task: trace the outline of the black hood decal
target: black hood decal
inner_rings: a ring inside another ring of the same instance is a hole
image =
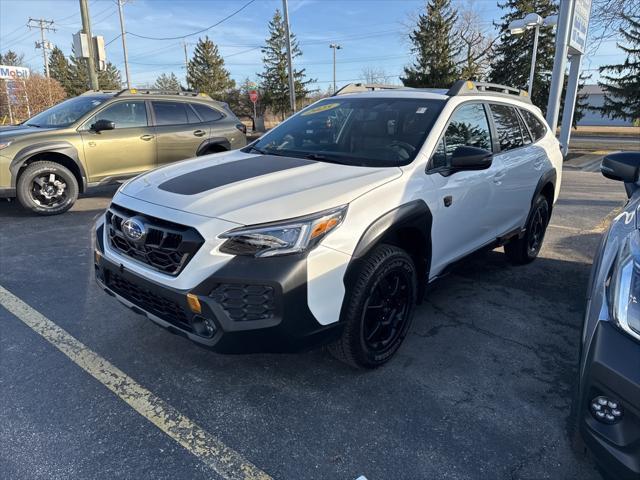
[[[194,195],[233,183],[284,170],[305,166],[315,163],[314,161],[299,158],[268,155],[261,155],[254,157],[211,166],[184,174],[166,181],[159,185],[158,188],[165,191],[185,195]]]

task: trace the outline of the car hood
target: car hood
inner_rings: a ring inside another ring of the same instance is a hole
[[[365,193],[402,175],[401,169],[394,167],[379,168],[341,165],[290,157],[250,154],[238,151],[206,156],[160,168],[137,177],[123,186],[119,193],[162,206],[204,216],[217,218],[244,225],[262,223],[295,217],[346,204]]]
[[[13,125],[11,126],[6,126],[0,127],[0,140],[3,140],[11,138],[16,138],[31,134],[41,133],[46,131],[55,130],[54,128],[44,128],[32,127],[24,125]]]

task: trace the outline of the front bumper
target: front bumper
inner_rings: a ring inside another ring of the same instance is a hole
[[[103,257],[101,226],[97,235],[95,262],[96,281],[100,287],[136,313],[143,315],[172,333],[184,336],[202,346],[224,353],[288,352],[304,350],[329,342],[338,336],[342,327],[340,323],[323,326],[314,317],[307,304],[307,263],[305,255],[293,255],[268,258],[236,257],[194,288],[186,291],[168,287],[147,279]],[[211,336],[199,334],[193,323],[203,319],[211,320],[215,325],[215,333]],[[190,309],[186,294],[196,295],[201,305],[201,314],[196,314]]]
[[[628,336],[606,321],[600,321],[586,352],[580,391],[579,428],[585,443],[592,452],[597,463],[615,479],[640,479],[640,343]],[[603,396],[617,400],[622,406],[623,415],[620,421],[612,425],[599,422],[592,415],[589,408],[591,400],[599,396]]]

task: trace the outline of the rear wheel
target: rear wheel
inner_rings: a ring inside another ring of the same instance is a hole
[[[528,217],[524,235],[521,237],[513,239],[504,246],[505,253],[512,264],[520,265],[529,263],[536,259],[541,249],[550,217],[550,206],[548,201],[544,195],[539,194],[534,201]]]
[[[78,196],[78,184],[76,178],[70,170],[58,163],[47,161],[38,161],[29,165],[21,174],[17,183],[17,198],[24,207],[33,212],[42,215],[54,215],[63,213],[73,206]]]
[[[342,337],[328,347],[330,352],[338,359],[358,368],[375,368],[385,363],[396,353],[403,341],[411,324],[417,297],[417,278],[415,266],[411,258],[400,248],[384,244],[375,248],[364,261],[360,268],[354,285],[348,292],[342,319],[345,325]]]

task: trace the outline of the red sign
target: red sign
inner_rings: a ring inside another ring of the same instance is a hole
[[[256,103],[258,100],[258,92],[255,90],[251,90],[250,92],[249,90],[249,95],[251,102]]]

